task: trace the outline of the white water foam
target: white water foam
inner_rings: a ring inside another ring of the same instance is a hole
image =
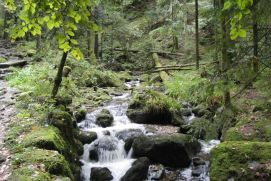
[[[87,114],[86,118],[87,119],[78,124],[79,128],[84,131],[97,133],[97,140],[90,144],[84,145],[84,152],[82,156],[81,160],[83,164],[81,174],[82,172],[83,179],[87,181],[90,180],[91,168],[98,167],[104,167],[108,168],[111,172],[112,176],[114,177],[113,181],[119,181],[124,174],[128,171],[135,159],[131,159],[132,153],[132,148],[127,155],[124,146],[124,141],[116,137],[117,133],[127,130],[132,129],[141,130],[144,134],[145,130],[143,125],[132,123],[126,115],[126,112],[128,108],[128,102],[131,97],[131,93],[125,93],[124,95],[118,96],[113,97],[111,102],[106,106],[99,108],[91,113]],[[115,119],[111,127],[103,128],[95,124],[97,115],[103,110],[101,109],[108,109]],[[89,152],[94,149],[98,154],[99,161],[96,162],[89,159]],[[125,84],[129,88],[139,85],[139,81],[133,81]]]

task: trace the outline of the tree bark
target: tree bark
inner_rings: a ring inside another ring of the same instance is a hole
[[[221,72],[224,72],[229,68],[230,62],[228,51],[229,42],[229,38],[227,24],[227,14],[225,13],[223,13],[221,17],[221,24],[222,42],[222,50],[221,48],[222,53],[221,70]],[[228,77],[226,73],[223,74],[222,77],[224,81],[225,88],[224,93],[224,107],[226,108],[230,108],[231,106],[231,98],[230,91],[228,87]],[[224,0],[220,0],[220,8],[222,9],[224,6]]]
[[[199,23],[198,19],[199,17],[198,4],[198,0],[195,0],[195,26],[196,42],[196,68],[199,69],[199,61],[200,57],[199,52]]]
[[[68,53],[69,52],[63,52],[62,59],[61,59],[57,74],[55,80],[53,89],[51,94],[52,98],[55,98],[61,85],[63,72],[63,69],[65,65],[67,59]]]
[[[259,70],[258,53],[258,27],[256,9],[256,5],[255,3],[257,2],[254,2],[253,11],[253,51],[254,49],[253,54],[254,55],[253,58],[252,62],[253,64],[253,70],[256,74]]]
[[[98,58],[99,60],[99,36],[98,32],[95,32],[95,39],[94,48],[94,52],[97,60]]]
[[[8,32],[6,30],[8,29],[8,25],[9,13],[6,9],[5,11],[4,16],[4,22],[3,29],[4,29],[3,33],[4,31],[3,35],[3,39],[6,39],[4,40],[8,39]]]

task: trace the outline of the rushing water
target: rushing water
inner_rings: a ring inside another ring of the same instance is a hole
[[[87,115],[85,120],[78,124],[82,131],[91,132],[96,132],[98,137],[95,141],[90,144],[84,145],[84,152],[82,156],[81,161],[83,163],[82,170],[82,174],[83,180],[88,181],[90,180],[91,168],[98,167],[104,167],[108,168],[111,172],[112,176],[114,177],[113,181],[119,181],[124,174],[128,171],[135,159],[132,158],[132,148],[127,154],[124,148],[125,142],[118,135],[124,131],[135,130],[141,132],[146,135],[146,131],[143,125],[131,123],[131,122],[126,115],[126,112],[128,108],[128,103],[131,97],[131,92],[127,92],[119,96],[112,97],[112,101],[110,103],[103,107],[98,108],[94,111],[88,114]],[[113,116],[114,120],[112,127],[102,128],[95,124],[97,115],[103,110],[101,109],[108,109]],[[220,142],[214,140],[207,143],[203,141],[200,141],[202,145],[202,154],[208,154],[213,147]],[[180,174],[182,178],[188,181],[193,179],[192,172],[193,166],[183,170],[180,170]],[[200,180],[205,181],[209,181],[208,172],[209,163],[206,161],[206,165],[202,167],[202,172],[200,176]],[[90,160],[89,155],[91,150],[95,150],[98,154],[98,161]],[[139,85],[139,81],[132,81],[125,84],[129,89]],[[192,114],[191,116],[187,118],[188,122],[192,122],[196,115]],[[147,180],[152,180],[153,173],[150,172]]]
[[[133,130],[141,130],[144,134],[146,129],[142,125],[131,123],[126,115],[126,111],[128,107],[128,103],[131,97],[131,93],[125,93],[124,95],[118,96],[113,97],[113,99],[109,104],[104,107],[99,108],[87,115],[86,120],[85,120],[77,125],[84,131],[96,132],[98,137],[93,143],[84,145],[84,153],[81,160],[83,164],[82,169],[82,175],[84,178],[84,180],[89,180],[90,176],[91,168],[96,167],[107,167],[111,172],[114,179],[113,181],[119,181],[121,178],[127,171],[135,160],[131,158],[131,154],[132,150],[127,154],[124,148],[124,141],[118,138],[117,134],[123,131],[132,129]],[[100,113],[102,109],[108,109],[115,119],[111,127],[103,128],[95,124],[96,116]],[[89,160],[89,152],[94,149],[98,149],[98,160],[97,162]],[[129,88],[139,85],[139,81],[132,81],[125,84]]]

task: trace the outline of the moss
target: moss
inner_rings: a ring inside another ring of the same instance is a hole
[[[0,63],[5,63],[7,61],[6,58],[2,57],[0,57]]]
[[[19,181],[17,180],[24,181],[52,181],[51,175],[48,173],[38,169],[39,168],[32,167],[34,168],[28,167],[24,167],[20,168],[14,169],[10,180],[13,181]]]
[[[227,141],[240,141],[244,140],[249,141],[270,141],[271,137],[271,124],[270,120],[266,119],[260,120],[250,120],[244,119],[240,121],[239,121],[235,127],[231,128],[226,132],[225,137],[224,139]]]
[[[88,111],[84,108],[81,108],[77,111],[76,112],[74,115],[77,121],[78,122],[79,122],[85,119],[87,112]]]
[[[60,152],[61,153],[67,152],[69,150],[67,144],[63,139],[58,129],[52,126],[48,126],[50,127],[41,128],[37,128],[33,130],[28,134],[27,134],[22,143],[23,145],[27,147],[32,146],[39,148],[51,150],[55,150]]]
[[[88,78],[85,82],[86,86],[89,87],[97,86],[98,87],[120,87],[122,86],[122,82],[118,76],[114,73],[110,71],[106,71],[94,70],[88,77]]]
[[[45,150],[43,149],[39,149],[27,148],[24,153],[15,154],[13,158],[12,159],[12,164],[14,168],[16,168],[24,166],[28,166],[44,165],[44,167],[45,171],[51,174],[65,176],[72,178],[73,178],[73,176],[68,164],[64,157],[56,151]],[[38,168],[42,169],[42,166],[38,167]]]
[[[53,125],[60,129],[61,130],[65,129],[66,128],[72,128],[72,117],[68,112],[60,110],[55,110],[50,114],[50,118],[52,125]]]
[[[208,120],[201,118],[196,118],[190,126],[189,124],[189,128],[188,133],[189,134],[195,137],[195,138],[207,140],[217,139],[218,136],[216,128],[214,124],[213,124]]]
[[[56,99],[56,105],[62,105],[66,107],[67,106],[71,104],[72,102],[72,97],[68,95],[60,95],[62,96],[57,96]]]
[[[257,142],[235,141],[231,141],[229,142],[225,142],[219,145],[211,151],[211,167],[210,174],[211,180],[218,180],[225,181],[231,178],[234,178],[234,180],[246,181],[247,180],[259,180],[258,176],[267,176],[269,181],[271,177],[271,171],[270,166],[268,169],[268,164],[271,160],[271,142]],[[252,167],[252,163],[257,163],[261,165],[260,169]]]

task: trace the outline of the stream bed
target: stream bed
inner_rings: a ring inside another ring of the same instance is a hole
[[[128,108],[128,104],[131,98],[131,92],[129,91],[119,95],[112,96],[112,101],[105,105],[87,114],[86,119],[79,123],[78,126],[83,132],[95,132],[97,135],[97,139],[90,144],[84,144],[84,152],[81,158],[82,166],[81,171],[82,179],[85,181],[89,181],[92,168],[108,168],[113,176],[113,181],[120,181],[121,179],[133,164],[136,159],[132,158],[132,147],[128,153],[125,149],[125,139],[129,134],[142,135],[151,135],[155,134],[147,129],[144,125],[132,123],[126,115],[126,112]],[[186,181],[194,180],[193,165],[185,169],[174,169],[174,170],[156,165],[150,165],[147,181],[155,180],[159,179],[159,175],[167,174],[173,171],[176,176],[176,180],[188,180]],[[114,119],[112,126],[104,128],[96,124],[96,118],[104,109],[109,110]],[[213,140],[209,142],[200,141],[202,148],[201,152],[198,154],[202,157],[209,154],[210,150],[220,142],[216,140]],[[207,160],[204,165],[197,168],[200,174],[196,176],[197,180],[204,181],[209,181],[208,172],[209,164]],[[139,85],[140,81],[136,80],[137,81],[132,81],[125,84],[129,89]],[[189,121],[193,120],[194,114],[193,117],[188,117]]]

